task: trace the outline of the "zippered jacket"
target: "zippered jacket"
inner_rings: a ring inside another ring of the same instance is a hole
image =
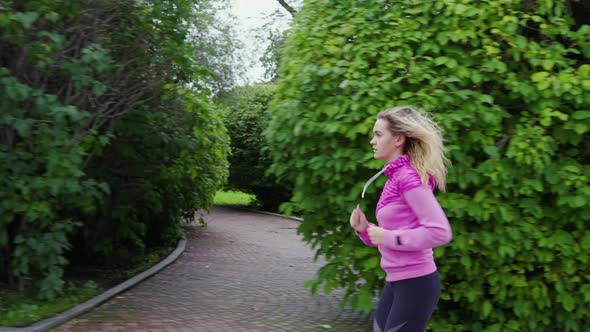
[[[450,225],[445,214],[434,195],[435,182],[433,176],[430,177],[428,187],[422,184],[420,176],[411,163],[409,156],[401,155],[386,166],[384,173],[388,178],[376,207],[376,215],[379,226],[385,230],[383,244],[376,246],[370,240],[367,229],[376,225],[370,223],[364,231],[356,233],[366,245],[377,247],[381,254],[381,266],[386,273],[386,281],[394,281],[418,277],[430,274],[436,271],[432,248],[448,243],[452,238],[452,233]]]

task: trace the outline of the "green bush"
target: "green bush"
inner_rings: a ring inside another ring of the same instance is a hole
[[[219,115],[212,111],[208,103],[209,93],[195,82],[196,78],[208,78],[208,69],[197,63],[191,57],[195,50],[187,40],[191,27],[189,23],[195,14],[191,2],[181,2],[161,2],[129,16],[134,20],[145,24],[134,24],[114,42],[130,45],[118,57],[133,57],[133,65],[125,67],[127,73],[137,73],[129,78],[136,83],[149,82],[144,89],[152,97],[132,109],[119,119],[113,129],[113,142],[98,153],[88,168],[89,174],[109,184],[113,194],[106,198],[97,213],[87,217],[87,225],[75,236],[77,251],[72,253],[73,259],[86,261],[91,258],[103,263],[120,263],[142,252],[146,245],[156,246],[169,245],[179,239],[182,220],[192,220],[195,209],[211,207],[215,193],[227,179],[227,154],[229,147],[229,139]],[[160,20],[161,13],[166,13],[166,20]],[[139,47],[143,44],[152,46],[148,48]],[[191,90],[184,85],[194,85]],[[151,68],[147,72],[141,68]]]
[[[0,124],[3,135],[0,151],[0,231],[0,272],[11,277],[13,282],[18,281],[20,290],[25,288],[25,277],[40,274],[39,293],[42,297],[53,298],[63,285],[64,252],[70,247],[67,237],[76,223],[59,212],[67,206],[90,210],[93,206],[94,197],[98,195],[101,187],[96,181],[86,178],[81,170],[86,152],[78,144],[73,128],[86,118],[88,114],[62,104],[53,96],[20,83],[4,68],[0,68]],[[29,105],[25,109],[20,105]]]
[[[105,148],[103,156],[96,158],[89,170],[90,174],[109,184],[113,194],[104,200],[97,214],[87,217],[88,222],[75,237],[77,252],[71,254],[77,259],[88,259],[109,264],[127,261],[131,256],[143,253],[146,245],[153,246],[171,245],[181,237],[180,228],[183,220],[192,220],[198,207],[207,208],[212,205],[215,192],[222,186],[227,176],[227,152],[229,148],[229,139],[219,115],[210,111],[206,107],[195,102],[193,110],[184,105],[165,105],[156,111],[140,110],[127,114],[117,123],[112,144]]]
[[[348,216],[358,201],[363,183],[382,165],[372,159],[369,137],[377,112],[394,105],[412,104],[433,112],[445,132],[449,156],[453,163],[448,179],[448,193],[437,194],[451,222],[455,237],[451,244],[435,250],[444,288],[438,311],[430,325],[433,331],[537,331],[541,330],[586,331],[589,327],[590,290],[588,267],[590,211],[590,139],[590,33],[588,4],[581,1],[419,1],[373,2],[316,0],[307,2],[296,17],[294,27],[285,43],[285,54],[275,101],[269,109],[273,116],[266,137],[274,145],[272,173],[295,182],[293,200],[304,209],[304,221],[298,231],[328,262],[308,285],[315,291],[322,286],[326,292],[337,287],[345,288],[353,307],[369,311],[372,297],[382,287],[384,274],[380,271],[377,250],[363,246],[348,226]],[[365,211],[373,211],[378,194],[377,185],[368,193],[372,200],[361,203]]]
[[[2,0],[0,8],[0,132],[0,275],[23,292],[33,285],[42,298],[53,299],[63,287],[63,268],[66,263],[64,253],[69,247],[68,235],[80,221],[63,212],[69,209],[77,209],[86,213],[92,212],[98,199],[108,191],[108,187],[86,176],[83,169],[90,145],[98,147],[106,142],[108,138],[86,130],[88,122],[93,120],[92,113],[71,104],[71,98],[86,97],[75,93],[80,90],[89,91],[88,95],[97,96],[102,85],[94,78],[110,68],[110,58],[99,45],[80,45],[78,55],[66,54],[64,50],[71,45],[56,31],[75,14],[76,9],[64,3],[51,4],[41,1],[14,1],[9,5]]]
[[[239,87],[218,96],[217,100],[224,119],[225,124],[231,138],[231,154],[229,158],[230,167],[229,171],[228,188],[235,189],[254,194],[262,209],[270,211],[277,211],[280,204],[289,201],[292,185],[284,181],[280,181],[275,177],[266,173],[271,163],[270,152],[271,148],[267,145],[262,132],[268,127],[269,117],[268,110],[268,104],[275,94],[275,86],[271,84],[257,84],[249,86]]]
[[[0,276],[22,292],[33,287],[41,298],[51,299],[61,292],[63,271],[68,259],[84,259],[92,262],[124,260],[146,246],[172,242],[180,237],[180,219],[192,219],[196,209],[209,207],[217,190],[226,179],[228,138],[220,117],[210,110],[208,84],[213,85],[215,70],[195,61],[195,45],[206,46],[207,42],[197,43],[191,38],[210,38],[199,24],[210,14],[208,5],[215,0],[199,2],[198,6],[190,0],[172,1],[98,1],[0,0],[0,188]]]

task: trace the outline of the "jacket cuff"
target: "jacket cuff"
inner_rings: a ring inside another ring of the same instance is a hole
[[[367,229],[368,229],[368,225],[363,232],[356,231],[356,233],[359,237],[360,238],[366,243],[370,243],[370,240]]]
[[[401,236],[401,232],[396,230],[384,230],[383,240],[383,244],[387,247],[391,249],[398,249],[403,246],[403,240]]]
[[[368,225],[371,223],[369,223],[365,229],[365,230],[361,232],[355,231],[357,235],[365,244],[369,246],[376,247],[376,245],[374,245],[370,239],[368,232],[368,228],[372,226]]]

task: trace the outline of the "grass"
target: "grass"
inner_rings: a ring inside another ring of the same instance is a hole
[[[5,284],[0,283],[0,326],[20,327],[30,325],[40,320],[48,318],[71,308],[90,299],[108,289],[152,267],[173,251],[176,247],[150,248],[143,256],[135,258],[131,264],[115,266],[78,266],[74,264],[67,267],[65,279],[68,284],[62,295],[52,301],[41,300],[30,294],[21,295],[16,291],[11,289]]]
[[[0,284],[0,326],[9,326],[16,327],[29,325],[35,322],[52,316],[56,314],[69,309],[97,295],[98,291],[96,283],[90,281],[80,287],[70,285],[61,296],[52,301],[40,300],[31,296],[24,296],[13,290],[8,289],[5,285]]]
[[[256,204],[256,199],[255,195],[245,193],[237,191],[218,191],[215,196],[214,201],[215,204],[225,205],[244,206],[252,206]]]
[[[245,206],[258,209],[261,209],[256,199],[255,195],[242,192],[238,191],[218,191],[215,196],[214,200],[214,204],[234,206]],[[296,217],[300,217],[302,214],[302,210],[293,203],[289,202],[282,204],[280,211],[268,211],[283,214],[289,216]],[[201,220],[201,222],[205,222]]]

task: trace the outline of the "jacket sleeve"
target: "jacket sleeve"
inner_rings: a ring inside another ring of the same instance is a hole
[[[376,247],[378,246],[374,244],[373,244],[370,239],[367,231],[369,227],[372,227],[376,225],[374,224],[369,222],[367,226],[363,232],[360,232],[356,231],[356,233],[359,237],[367,246]]]
[[[413,179],[400,186],[400,193],[408,205],[417,217],[419,223],[419,227],[413,229],[397,230],[385,230],[383,243],[387,247],[394,250],[405,251],[412,251],[432,248],[446,244],[452,240],[452,231],[446,215],[436,199],[432,190],[422,185],[418,178],[418,186],[416,186],[416,178],[417,174],[409,176]]]

